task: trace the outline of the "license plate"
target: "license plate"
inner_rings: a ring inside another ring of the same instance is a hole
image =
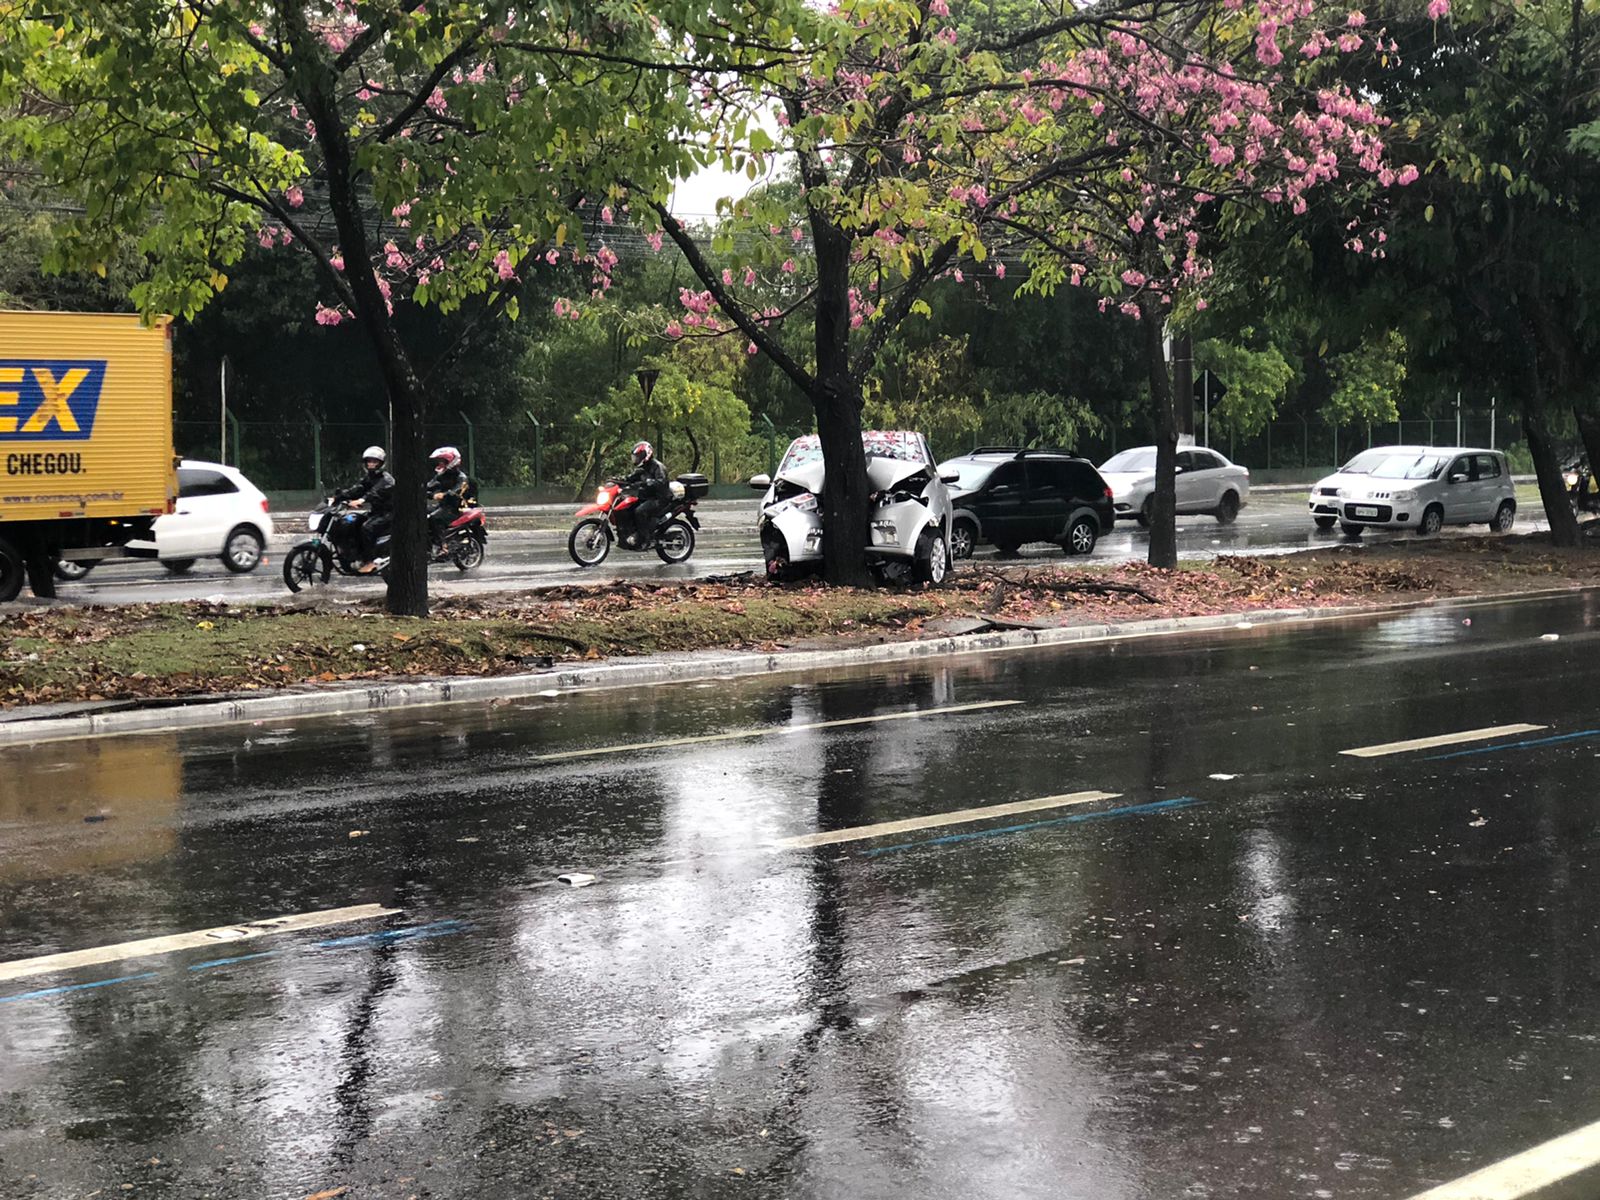
[[[1354,515],[1358,517],[1378,518],[1378,509],[1374,507],[1358,506],[1354,508]]]

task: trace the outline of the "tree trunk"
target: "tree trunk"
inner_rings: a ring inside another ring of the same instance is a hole
[[[355,183],[356,168],[337,97],[338,79],[319,40],[309,29],[303,7],[290,3],[278,4],[292,50],[291,82],[314,124],[327,175],[329,205],[345,265],[344,276],[353,293],[355,314],[376,356],[391,407],[393,444],[387,450],[396,482],[387,597],[387,609],[396,615],[427,616],[428,610],[426,506],[423,489],[426,461],[424,396],[370,264],[371,247]]]
[[[1148,561],[1152,566],[1171,569],[1177,565],[1175,518],[1175,470],[1178,433],[1173,391],[1163,344],[1163,315],[1158,304],[1150,300],[1140,303],[1151,391],[1156,451],[1155,489],[1151,501]]]
[[[826,473],[823,491],[824,550],[824,576],[830,583],[868,586],[873,582],[866,564],[869,512],[865,455],[861,438],[862,394],[849,368],[849,240],[823,219],[812,219],[818,279],[815,323],[817,366],[812,397]]]
[[[1523,413],[1523,426],[1536,471],[1541,498],[1550,527],[1552,543],[1559,547],[1572,547],[1578,544],[1578,530],[1576,518],[1569,504],[1561,467],[1545,423],[1544,413],[1535,400],[1530,400]]]

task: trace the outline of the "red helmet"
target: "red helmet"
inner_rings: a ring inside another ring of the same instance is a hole
[[[462,461],[462,457],[458,449],[452,446],[443,446],[434,450],[429,457],[430,461],[434,464],[436,473],[440,473],[446,470],[458,467]]]
[[[648,441],[641,441],[633,447],[632,456],[635,467],[641,466],[650,461],[654,456],[653,448]]]

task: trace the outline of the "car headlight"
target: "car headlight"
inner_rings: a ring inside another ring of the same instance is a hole
[[[1576,472],[1568,472],[1563,474],[1563,481],[1565,486],[1570,489],[1576,486],[1578,478]]]
[[[804,493],[790,500],[791,507],[796,511],[810,513],[819,511],[820,505],[820,498],[812,493]]]
[[[1392,493],[1391,499],[1398,503],[1410,503],[1416,501],[1418,494],[1415,490],[1403,490]]]

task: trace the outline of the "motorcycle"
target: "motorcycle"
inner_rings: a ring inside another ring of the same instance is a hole
[[[1600,483],[1585,463],[1579,461],[1567,466],[1563,472],[1563,480],[1566,487],[1569,502],[1575,514],[1600,514]]]
[[[375,546],[374,570],[363,572],[357,568],[366,560],[360,525],[367,511],[341,502],[329,502],[313,510],[307,519],[311,538],[296,545],[285,555],[282,574],[289,591],[297,593],[306,587],[328,583],[334,574],[363,577],[373,574],[387,579],[389,531],[382,533]],[[483,561],[487,533],[483,510],[475,506],[466,508],[448,525],[443,543],[433,548],[430,563],[451,562],[463,573],[476,567]]]
[[[568,548],[573,561],[584,568],[599,565],[608,555],[614,542],[624,549],[642,552],[653,549],[663,562],[672,565],[686,562],[693,553],[696,532],[700,526],[694,511],[697,502],[709,492],[709,480],[702,474],[688,473],[669,482],[670,498],[649,535],[641,539],[632,529],[632,517],[625,518],[631,532],[624,534],[617,517],[630,513],[642,500],[637,494],[625,492],[621,480],[607,480],[598,490],[594,501],[576,512],[577,520],[569,535]]]

